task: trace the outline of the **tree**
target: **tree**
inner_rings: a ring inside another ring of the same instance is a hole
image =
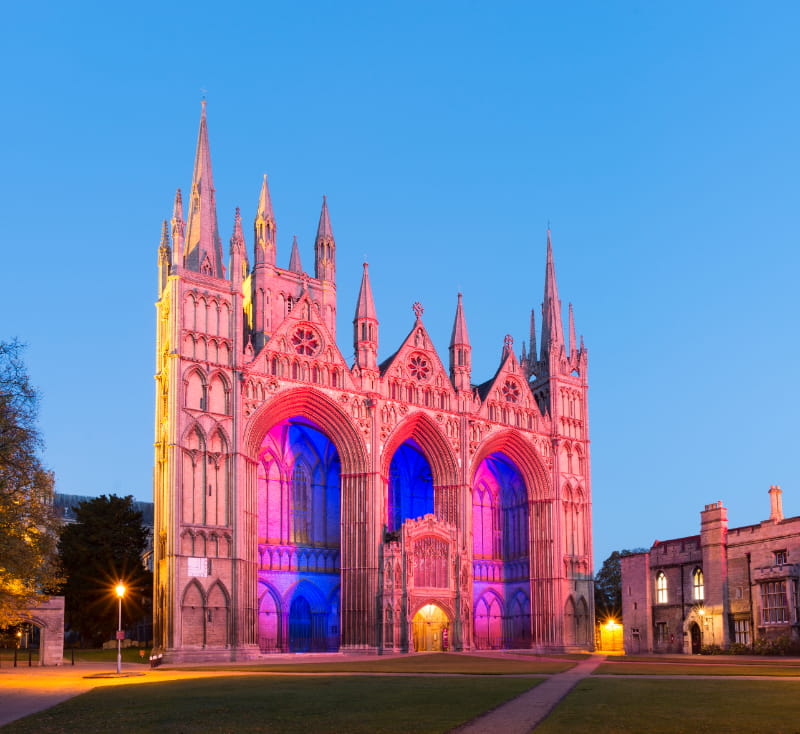
[[[69,627],[80,634],[83,641],[97,644],[112,638],[117,626],[117,599],[113,587],[121,580],[127,589],[123,602],[123,624],[134,622],[142,617],[152,597],[152,574],[143,567],[141,557],[147,546],[148,530],[143,524],[142,514],[133,508],[133,497],[103,496],[79,503],[75,511],[76,522],[64,527],[59,543],[61,562],[67,578],[64,588],[66,622]]]
[[[42,444],[36,425],[38,409],[38,396],[28,377],[22,357],[24,346],[15,340],[10,342],[0,342],[0,628],[20,621],[20,612],[45,600],[60,581],[56,550],[58,519],[53,507],[53,475],[43,467],[38,454]]]
[[[622,602],[621,558],[641,552],[646,552],[646,549],[639,548],[631,550],[613,551],[609,557],[605,560],[600,570],[596,575],[594,583],[595,597],[595,612],[597,619],[602,621],[611,617],[619,619],[621,614]]]

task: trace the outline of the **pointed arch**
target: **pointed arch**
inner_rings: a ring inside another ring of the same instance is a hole
[[[549,473],[535,448],[522,436],[516,431],[509,429],[505,429],[492,434],[480,444],[473,457],[470,469],[470,476],[475,476],[477,469],[485,458],[494,453],[501,453],[506,455],[513,463],[521,474],[526,486],[529,501],[547,499],[552,498],[552,492]]]
[[[230,642],[230,595],[221,580],[216,580],[209,589],[206,602],[206,645],[210,647],[227,647]]]
[[[199,367],[193,366],[188,369],[184,374],[183,385],[184,383],[184,407],[195,410],[205,411],[207,407],[207,396],[208,386],[205,375]]]
[[[568,646],[576,646],[576,607],[574,599],[570,594],[565,603],[563,620],[564,632],[564,644]]]
[[[208,412],[225,415],[230,414],[230,383],[226,375],[220,371],[216,371],[210,377],[208,384]]]
[[[197,580],[193,578],[185,588],[181,600],[181,617],[182,631],[181,638],[183,647],[202,647],[205,643],[205,626],[204,619],[205,595],[201,586]]]
[[[490,588],[484,591],[475,602],[473,615],[474,625],[474,639],[475,647],[479,649],[497,649],[503,646],[503,616],[504,604],[502,596],[495,589]]]
[[[281,623],[282,607],[279,593],[272,585],[260,580],[258,585],[260,594],[258,609],[258,643],[261,652],[272,652],[279,651],[282,647],[282,627]]]

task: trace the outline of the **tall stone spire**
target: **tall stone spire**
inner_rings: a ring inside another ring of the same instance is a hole
[[[354,320],[354,347],[356,364],[363,370],[370,370],[377,371],[378,323],[368,272],[368,264],[364,262],[362,278]]]
[[[552,248],[550,228],[547,232],[547,253],[544,295],[544,301],[542,305],[542,320],[541,359],[546,360],[550,354],[556,352],[564,345],[563,328],[561,316],[561,304],[558,294]]]
[[[276,226],[266,174],[264,174],[259,199],[257,212],[254,224],[255,235],[254,240],[254,261],[256,265],[263,263],[269,265],[275,265],[276,259]]]
[[[450,377],[456,390],[470,390],[471,376],[471,348],[463,309],[462,294],[458,293],[456,311],[449,348],[450,366]]]
[[[570,358],[574,357],[577,348],[577,344],[575,327],[573,309],[572,303],[569,303],[568,308],[569,334],[569,341],[568,346]]]
[[[335,281],[335,253],[336,247],[330,221],[326,198],[324,195],[315,243],[315,277],[320,280],[329,281]]]
[[[244,236],[242,230],[240,208],[236,206],[233,233],[230,240],[230,275],[231,281],[237,288],[241,287],[241,283],[247,276],[249,267]]]
[[[293,238],[289,266],[289,270],[302,275],[303,272],[296,235]]]
[[[184,248],[184,266],[188,269],[219,278],[224,278],[224,269],[222,263],[222,248],[218,229],[212,171],[206,117],[206,103],[203,99],[199,132],[194,167],[192,187]]]

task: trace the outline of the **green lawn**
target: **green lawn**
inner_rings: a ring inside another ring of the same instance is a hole
[[[117,653],[116,649],[102,650],[104,649],[85,649],[75,648],[74,652],[75,662],[103,662],[116,663]],[[149,656],[150,652],[149,648],[144,650],[145,654],[143,658],[139,656],[139,648],[130,647],[132,648],[122,649],[122,661],[128,663],[145,663],[149,665]],[[68,665],[72,660],[72,651],[69,647],[64,649],[64,660]]]
[[[335,672],[370,673],[474,674],[483,675],[536,674],[548,674],[559,673],[573,668],[576,663],[570,660],[559,661],[536,659],[519,659],[500,657],[489,657],[443,653],[420,655],[407,655],[396,657],[355,660],[351,657],[333,662],[261,663],[249,665],[223,665],[203,666],[197,670],[227,670],[261,672],[280,672],[329,673]]]
[[[707,659],[702,663],[683,661],[679,663],[661,662],[618,662],[614,661],[602,663],[594,670],[594,675],[610,674],[615,675],[655,675],[676,676],[680,675],[705,676],[713,675],[736,676],[800,676],[800,666],[796,664],[780,663],[773,659],[768,662],[752,662],[747,661],[735,662],[712,662]]]
[[[762,732],[773,734],[796,734],[800,729],[800,682],[785,681],[629,680],[598,679],[589,677],[583,680],[536,730],[536,734],[562,734],[567,731],[591,734],[751,734]]]
[[[445,732],[516,696],[540,682],[533,678],[485,678],[324,676],[314,677],[248,675],[117,686],[98,688],[43,712],[7,725],[3,734],[79,732],[86,734],[112,731],[137,732],[169,732],[213,734],[225,732],[259,732],[282,734],[406,734]]]

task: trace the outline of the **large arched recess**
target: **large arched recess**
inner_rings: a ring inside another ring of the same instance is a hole
[[[493,434],[480,444],[471,462],[469,477],[472,486],[481,463],[493,454],[501,454],[512,462],[525,484],[529,503],[531,592],[530,590],[532,644],[555,646],[560,644],[561,618],[563,607],[556,600],[557,581],[555,577],[556,561],[556,519],[554,511],[552,484],[549,470],[530,442],[517,431],[506,429]]]
[[[458,473],[456,460],[450,445],[434,421],[426,413],[414,412],[396,427],[383,448],[380,467],[385,504],[387,500],[388,482],[392,460],[399,447],[409,441],[413,442],[414,447],[420,450],[430,467],[434,491],[434,508],[436,517],[454,524],[459,524],[458,511]]]
[[[248,518],[257,517],[256,464],[259,450],[267,433],[279,422],[299,417],[309,419],[332,442],[338,453],[341,469],[341,624],[340,639],[342,648],[366,648],[375,646],[376,624],[374,599],[378,581],[375,545],[381,529],[374,524],[369,514],[363,515],[363,508],[373,506],[376,498],[372,496],[366,447],[362,436],[349,416],[328,396],[312,388],[302,387],[281,392],[263,404],[248,421],[243,434],[243,449],[248,460],[244,466],[246,474],[243,511]],[[254,576],[249,585],[254,605],[256,597],[256,533],[254,527],[249,532],[253,540],[247,544]],[[255,615],[249,628],[256,632],[257,620]]]

